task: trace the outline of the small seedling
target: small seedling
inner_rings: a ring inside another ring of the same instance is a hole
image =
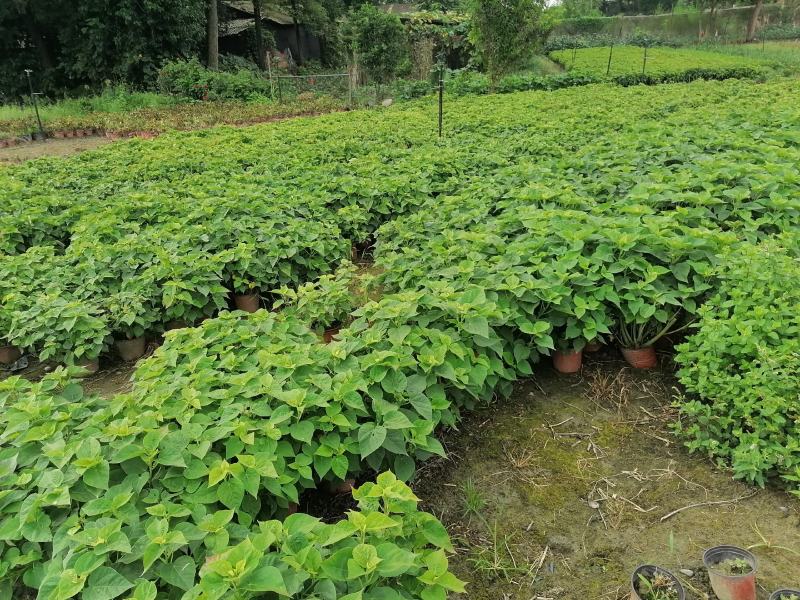
[[[486,507],[486,502],[474,482],[472,478],[468,478],[462,485],[464,516],[471,518],[473,515],[483,521],[482,510]]]
[[[657,572],[649,578],[640,573],[638,574],[639,582],[639,586],[638,593],[642,600],[677,600],[680,596],[673,580],[662,574]]]
[[[714,571],[729,576],[743,575],[752,572],[752,567],[748,561],[740,558],[736,558],[734,559],[728,559],[714,565]]]

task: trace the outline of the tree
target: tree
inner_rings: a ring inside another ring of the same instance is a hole
[[[208,50],[208,54],[207,65],[209,69],[218,70],[219,66],[219,21],[217,0],[208,0],[208,7],[207,28]]]
[[[524,58],[530,56],[546,37],[546,28],[543,17],[546,0],[470,0],[468,6],[471,18],[470,38],[477,50],[494,88],[500,78]]]
[[[262,0],[252,0],[255,28],[255,36],[256,62],[260,69],[264,70],[266,68],[264,43],[263,34],[263,27],[261,9],[261,4]]]
[[[379,83],[387,82],[398,74],[402,64],[408,57],[408,48],[405,30],[399,18],[395,15],[384,12],[369,4],[364,4],[348,16],[345,28],[345,35],[351,51],[358,56],[358,60],[372,79]]]
[[[759,17],[763,6],[763,0],[756,0],[756,3],[748,23],[746,35],[746,41],[750,42],[755,40],[755,35]]]
[[[37,89],[52,94],[84,87],[99,90],[106,81],[125,82],[135,86],[146,85],[154,82],[161,64],[168,59],[197,55],[204,38],[205,21],[204,0],[84,0],[0,0],[0,92],[13,97],[25,92],[27,85],[22,70],[28,68],[34,71],[34,82]]]

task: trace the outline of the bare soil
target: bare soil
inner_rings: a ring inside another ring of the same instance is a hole
[[[110,143],[110,139],[98,136],[91,137],[58,139],[50,139],[43,141],[26,143],[8,148],[0,148],[0,164],[15,164],[46,156],[54,156],[58,157],[74,155],[87,150],[95,149]]]
[[[713,598],[701,560],[704,549],[721,544],[733,544],[752,549],[758,559],[759,598],[767,599],[771,590],[800,583],[800,500],[777,488],[761,490],[732,479],[731,474],[702,456],[690,455],[668,426],[677,416],[672,406],[675,383],[667,370],[642,373],[631,371],[611,350],[587,357],[581,376],[562,376],[543,365],[535,380],[520,384],[512,398],[469,416],[460,427],[445,438],[449,458],[426,463],[422,468],[413,487],[427,509],[441,517],[459,549],[450,562],[455,572],[470,583],[467,596],[470,600],[619,599],[630,597],[630,574],[639,564],[657,564],[673,571],[685,586],[688,599]]]

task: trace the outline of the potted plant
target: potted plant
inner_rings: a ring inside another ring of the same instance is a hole
[[[236,308],[243,311],[253,313],[260,309],[261,298],[259,293],[254,284],[250,282],[245,291],[234,292],[234,300]]]
[[[661,567],[653,565],[641,565],[634,570],[631,579],[631,600],[685,600],[685,592],[681,584],[671,572]]]
[[[706,550],[703,556],[704,565],[708,571],[712,588],[719,600],[756,600],[756,580],[757,562],[755,556],[747,550],[729,545],[723,545]]]
[[[260,309],[261,305],[260,292],[255,280],[259,267],[255,245],[248,242],[239,242],[236,247],[229,249],[222,254],[225,265],[225,271],[234,295],[234,302],[237,309],[252,313]]]
[[[222,264],[218,256],[210,255],[201,248],[194,249],[186,253],[184,248],[182,254],[174,253],[168,245],[156,250],[160,263],[154,266],[153,279],[161,288],[161,304],[163,308],[162,321],[166,324],[187,326],[195,324],[227,306],[228,291],[221,283]]]
[[[320,332],[324,343],[331,343],[347,321],[354,306],[354,293],[352,288],[358,268],[347,260],[333,274],[323,275],[316,281],[304,284],[295,289],[286,286],[273,290],[277,298],[273,305],[273,310],[281,310],[304,321],[312,328]]]
[[[553,354],[553,365],[556,371],[563,374],[572,374],[580,372],[582,365],[583,342],[574,340],[570,342],[561,341],[557,344],[557,348]]]
[[[9,337],[12,342],[22,348],[30,348],[38,354],[40,361],[54,360],[70,366],[80,366],[85,374],[91,374],[99,370],[99,357],[106,347],[106,338],[109,332],[104,316],[99,307],[87,301],[74,298],[64,291],[60,291],[43,294],[31,298],[29,307],[14,314]]]
[[[137,360],[144,355],[146,347],[146,340],[145,335],[158,321],[158,314],[150,299],[142,291],[129,289],[118,292],[110,297],[107,309],[108,325],[113,335],[118,353],[124,361],[129,362]]]
[[[794,589],[785,588],[783,589],[777,590],[770,595],[769,600],[800,600],[800,590]]]

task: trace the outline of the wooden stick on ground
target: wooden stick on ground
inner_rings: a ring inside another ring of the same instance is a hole
[[[757,490],[749,494],[728,500],[710,501],[697,503],[688,505],[675,510],[661,517],[660,521],[662,522],[683,511],[688,509],[706,506],[726,504],[732,504],[749,498],[756,495],[759,490]]]

